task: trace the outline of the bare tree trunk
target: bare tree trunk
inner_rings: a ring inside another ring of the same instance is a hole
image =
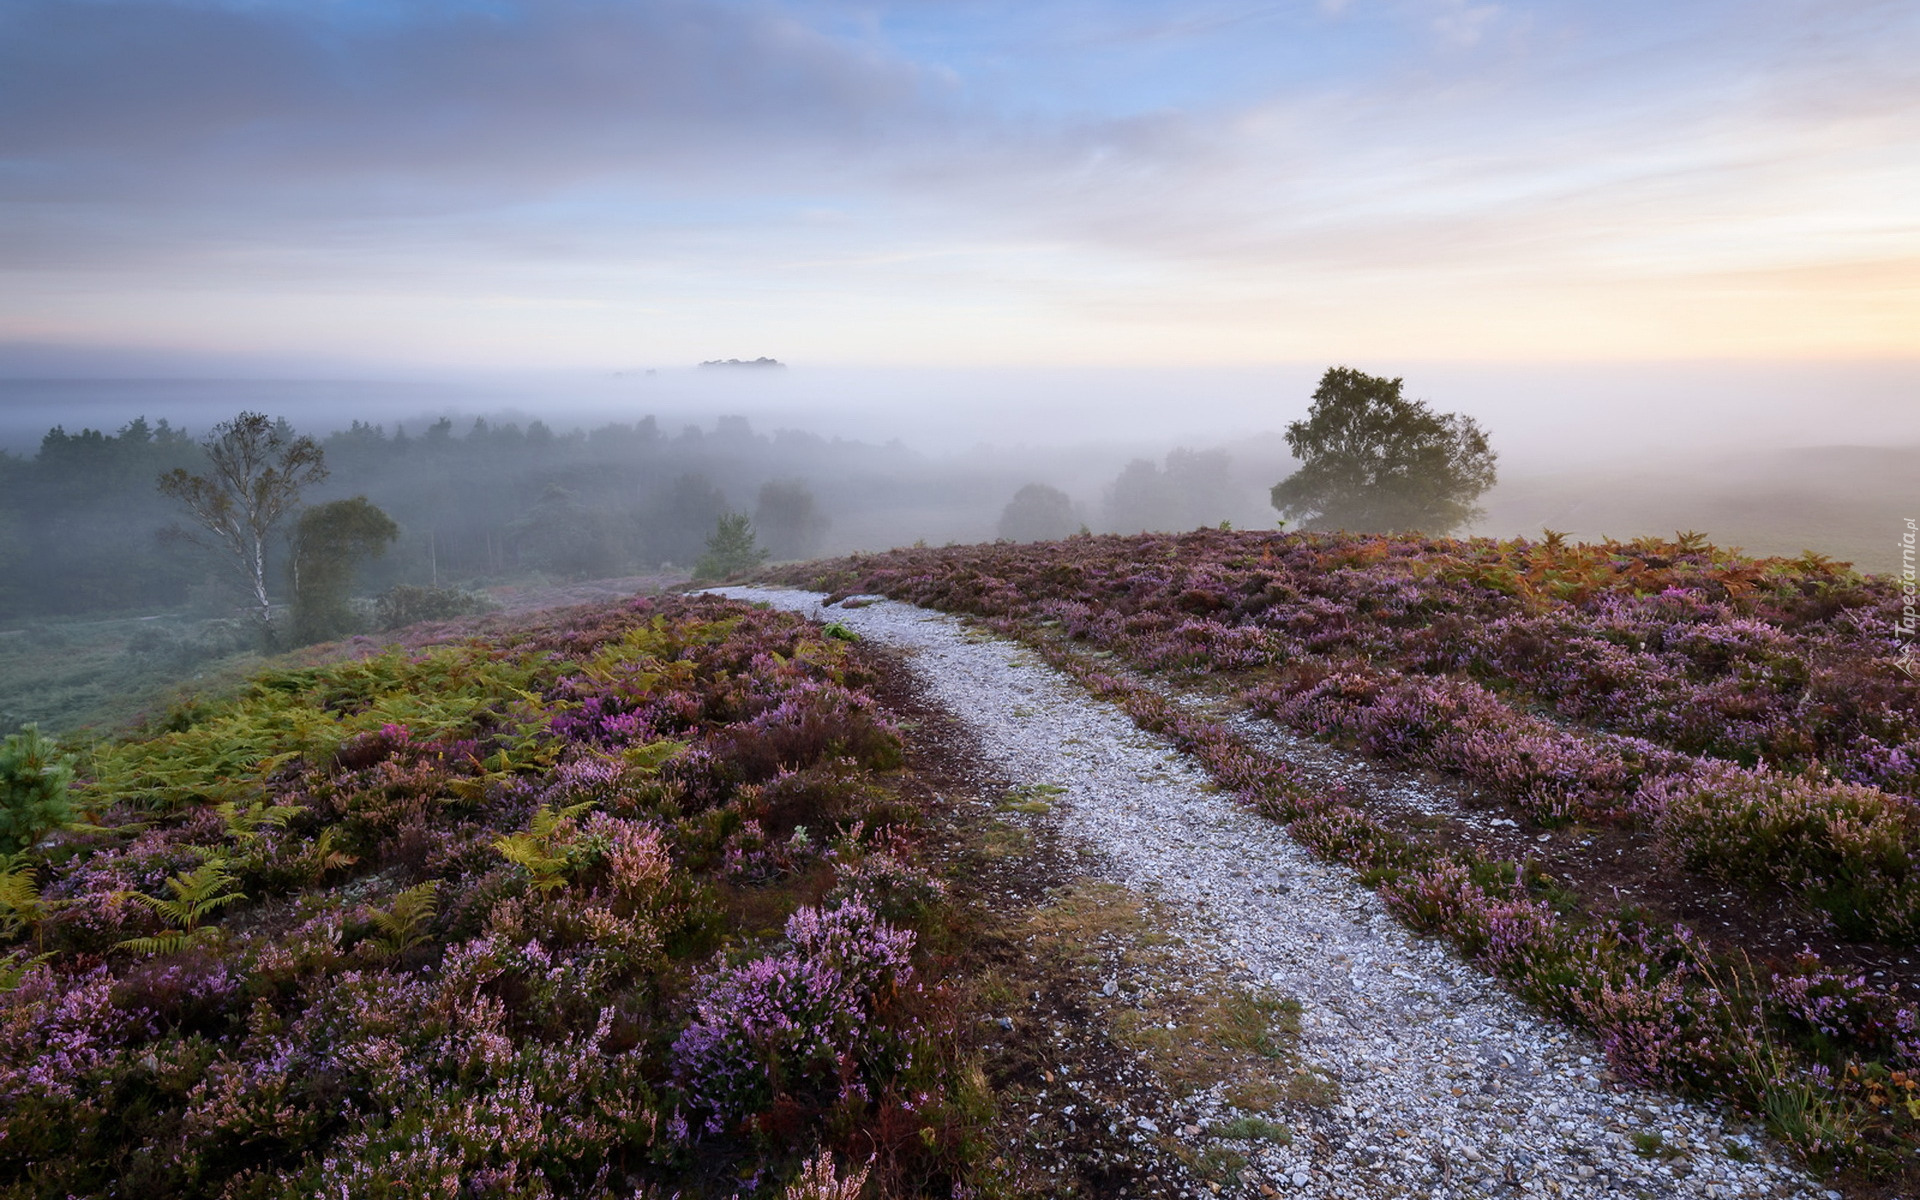
[[[267,589],[265,547],[262,542],[256,541],[252,547],[251,566],[253,589],[256,601],[259,606],[260,622],[263,630],[270,636],[272,629],[272,618],[270,597]]]

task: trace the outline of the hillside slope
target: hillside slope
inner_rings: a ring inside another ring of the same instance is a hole
[[[772,578],[834,594],[874,592],[988,619],[1195,754],[1224,786],[1325,857],[1353,865],[1411,925],[1441,934],[1531,1002],[1597,1034],[1617,1077],[1717,1097],[1767,1120],[1814,1163],[1846,1165],[1856,1180],[1908,1180],[1920,1135],[1920,1019],[1909,952],[1920,933],[1919,690],[1903,669],[1896,588],[1817,559],[1749,560],[1692,540],[1578,545],[1203,532],[1187,535],[900,551],[773,573]],[[1394,787],[1350,786],[1318,764],[1302,733],[1430,777],[1449,805],[1408,802]]]
[[[266,672],[231,696],[193,700],[142,734],[103,744],[80,761],[71,801],[85,821],[30,834],[0,865],[0,1196],[728,1196],[746,1187],[771,1196],[823,1142],[893,1193],[948,1190],[982,1171],[977,1152],[992,1098],[968,1055],[946,969],[943,886],[921,857],[923,806],[902,790],[900,734],[869,694],[872,665],[801,621],[711,600],[641,601],[526,620],[487,639],[458,638]],[[10,805],[28,782],[6,778]]]
[[[1283,1193],[1308,1198],[1494,1194],[1510,1186],[1551,1194],[1818,1197],[1824,1192],[1751,1128],[1699,1106],[1673,1104],[1655,1089],[1622,1085],[1592,1043],[1538,1018],[1443,946],[1395,926],[1388,906],[1339,865],[1317,861],[1282,829],[1223,795],[1199,762],[1135,728],[1126,715],[1013,643],[899,603],[819,607],[820,593],[728,588],[729,595],[810,613],[901,651],[930,694],[980,733],[980,751],[992,768],[1029,783],[1064,844],[1080,847],[1096,877],[1157,900],[1169,914],[1187,979],[1138,988],[1122,975],[1111,990],[1126,1020],[1153,1022],[1171,995],[1239,982],[1290,997],[1300,1005],[1301,1045],[1295,1063],[1273,1062],[1249,1079],[1188,1087],[1170,1108],[1147,1112],[1158,1130],[1201,1153],[1223,1149],[1217,1132],[1239,1120],[1284,1120],[1288,1136],[1246,1148],[1235,1195]],[[1653,1137],[1670,1153],[1642,1152]]]

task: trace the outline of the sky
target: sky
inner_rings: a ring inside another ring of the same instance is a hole
[[[775,2],[644,0],[0,0],[0,363],[227,362],[290,370],[626,371],[766,354],[801,368],[1280,369],[1282,364],[1456,363],[1545,372],[1557,364],[1779,363],[1857,371],[1920,363],[1920,6],[1909,0],[1298,0]]]

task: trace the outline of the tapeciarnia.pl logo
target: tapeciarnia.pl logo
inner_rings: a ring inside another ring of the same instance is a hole
[[[1895,626],[1900,649],[1894,664],[1912,678],[1920,679],[1920,625],[1920,583],[1916,571],[1916,540],[1920,533],[1920,525],[1915,518],[1907,518],[1901,541],[1901,567],[1899,578],[1902,603],[1901,614]]]

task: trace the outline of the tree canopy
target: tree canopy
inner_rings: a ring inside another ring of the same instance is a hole
[[[1370,375],[1347,367],[1333,367],[1322,376],[1306,419],[1289,423],[1284,437],[1301,468],[1271,489],[1272,504],[1284,517],[1308,529],[1377,532],[1419,531],[1435,535],[1449,533],[1481,514],[1474,501],[1496,482],[1496,456],[1485,433],[1472,418],[1457,413],[1441,414],[1402,394],[1404,380]]]
[[[717,519],[714,533],[706,540],[707,551],[696,563],[693,576],[696,581],[714,580],[750,571],[764,563],[768,552],[758,546],[750,517],[740,513],[724,513]]]
[[[576,491],[550,482],[530,510],[506,528],[522,563],[566,578],[586,578],[609,574],[618,567],[620,556],[608,514],[584,504]]]
[[[771,557],[781,561],[811,558],[817,554],[830,524],[809,487],[802,480],[771,480],[760,487],[752,521],[756,534],[763,539]]]
[[[281,521],[298,507],[301,488],[326,478],[323,450],[311,437],[294,435],[287,423],[246,411],[218,425],[202,445],[210,470],[198,475],[180,466],[159,477],[160,493],[184,505],[202,533],[184,533],[187,539],[217,550],[245,582],[257,608],[262,628],[271,631],[272,612],[267,583],[269,541]]]
[[[1080,526],[1070,497],[1059,489],[1040,483],[1030,483],[1019,489],[1003,510],[997,528],[998,537],[1017,542],[1057,540],[1071,535]]]
[[[1127,533],[1148,530],[1183,530],[1215,525],[1231,516],[1237,507],[1231,470],[1232,458],[1223,450],[1194,450],[1179,446],[1165,456],[1164,468],[1146,459],[1135,459],[1127,464],[1106,491],[1102,513],[1105,526],[1114,532]]]
[[[362,496],[307,507],[296,523],[293,541],[294,638],[301,644],[326,640],[351,632],[356,624],[348,601],[356,569],[365,559],[381,556],[399,534],[398,526],[386,513]]]

